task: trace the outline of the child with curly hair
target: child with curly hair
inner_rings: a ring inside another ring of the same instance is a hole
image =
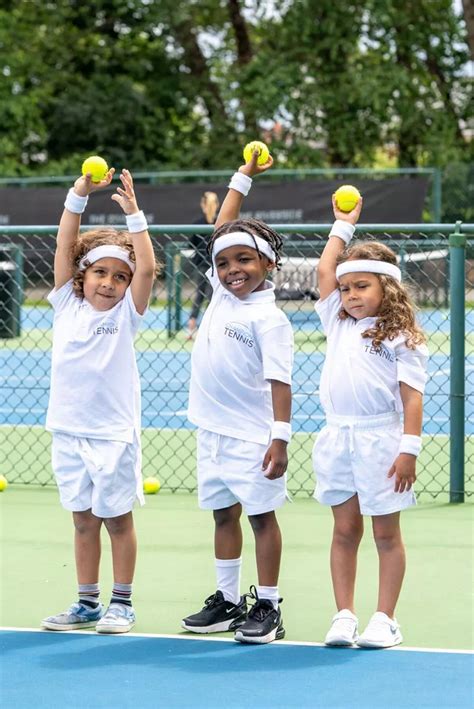
[[[137,547],[132,512],[135,501],[143,502],[141,475],[140,420],[140,385],[133,341],[147,307],[156,271],[155,257],[144,214],[138,208],[130,172],[124,169],[119,177],[122,184],[112,198],[126,214],[127,230],[99,229],[79,234],[81,216],[90,193],[109,187],[115,172],[112,168],[101,182],[93,184],[90,174],[80,177],[68,193],[58,231],[54,265],[54,290],[47,296],[54,309],[53,342],[50,397],[46,423],[47,430],[52,432],[52,463],[63,507],[71,511],[75,530],[75,556],[79,598],[68,610],[42,620],[42,627],[51,630],[69,630],[91,627],[102,633],[128,632],[136,622],[131,597]],[[100,532],[104,523],[111,540],[114,582],[110,603],[107,609],[99,602],[99,566],[101,551]]]
[[[400,526],[400,511],[416,503],[413,487],[416,477],[416,458],[420,451],[424,386],[426,381],[427,350],[424,335],[416,323],[414,309],[401,277],[395,254],[387,245],[377,242],[361,242],[349,247],[362,206],[362,200],[350,213],[340,212],[333,197],[335,221],[318,266],[320,298],[315,307],[327,338],[327,351],[320,384],[321,401],[326,415],[326,425],[317,437],[313,452],[313,464],[317,482],[315,496],[318,501],[332,507],[334,525],[330,562],[337,611],[325,641],[327,645],[353,645],[377,648],[393,646],[402,642],[402,635],[394,614],[405,571],[405,555]],[[363,515],[371,517],[374,538],[379,558],[379,590],[377,610],[362,634],[358,636],[358,620],[354,612],[354,593],[358,546],[363,536]]]

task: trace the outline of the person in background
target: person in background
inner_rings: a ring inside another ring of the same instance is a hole
[[[188,338],[192,340],[197,329],[197,324],[201,308],[204,300],[209,300],[212,292],[212,288],[210,283],[206,276],[206,272],[211,264],[207,250],[208,240],[208,234],[194,234],[190,240],[190,245],[194,250],[193,263],[196,275],[195,283],[196,287],[193,303],[188,322]],[[214,224],[216,220],[217,214],[219,207],[219,200],[217,194],[208,190],[203,195],[200,202],[200,206],[203,214],[194,224]]]

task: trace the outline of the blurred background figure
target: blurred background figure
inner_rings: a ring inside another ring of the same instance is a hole
[[[193,234],[190,240],[190,245],[194,250],[194,254],[192,259],[194,266],[196,291],[193,299],[193,303],[188,322],[188,339],[192,339],[197,329],[197,322],[204,299],[208,300],[211,292],[211,286],[206,276],[206,272],[211,263],[209,256],[207,252],[208,234]],[[214,224],[220,204],[217,194],[209,191],[204,193],[201,199],[200,204],[202,212],[202,216],[193,223],[196,224]]]

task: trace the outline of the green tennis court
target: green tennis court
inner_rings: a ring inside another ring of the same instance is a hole
[[[472,577],[473,504],[455,505],[428,503],[404,512],[402,519],[408,559],[407,574],[397,612],[407,646],[427,648],[468,649],[473,648]],[[181,633],[180,619],[198,607],[214,589],[213,540],[213,516],[199,510],[195,495],[162,492],[147,498],[147,504],[135,514],[139,543],[139,556],[134,588],[134,603],[137,613],[135,632],[169,634]],[[11,486],[0,496],[1,602],[0,625],[4,627],[37,628],[42,618],[65,607],[75,599],[76,590],[70,514],[61,509],[55,489]],[[288,640],[322,642],[334,610],[328,561],[328,553],[332,529],[331,512],[311,499],[298,498],[279,512],[284,544],[280,589],[284,599],[282,609]],[[374,610],[377,590],[377,556],[368,525],[360,553],[357,592],[357,608],[361,623],[365,622]],[[256,580],[251,529],[244,521],[243,590]],[[108,536],[104,534],[103,563],[101,569],[101,593],[107,599],[112,582]]]

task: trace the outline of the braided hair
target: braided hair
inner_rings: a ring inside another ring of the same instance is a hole
[[[208,243],[207,248],[209,255],[212,260],[212,251],[216,239],[223,235],[237,231],[247,233],[253,238],[255,246],[254,247],[261,258],[262,256],[254,236],[259,236],[269,243],[275,255],[274,259],[277,271],[281,265],[281,255],[283,243],[282,237],[275,231],[261,220],[249,218],[247,219],[239,219],[224,223],[214,231]]]

